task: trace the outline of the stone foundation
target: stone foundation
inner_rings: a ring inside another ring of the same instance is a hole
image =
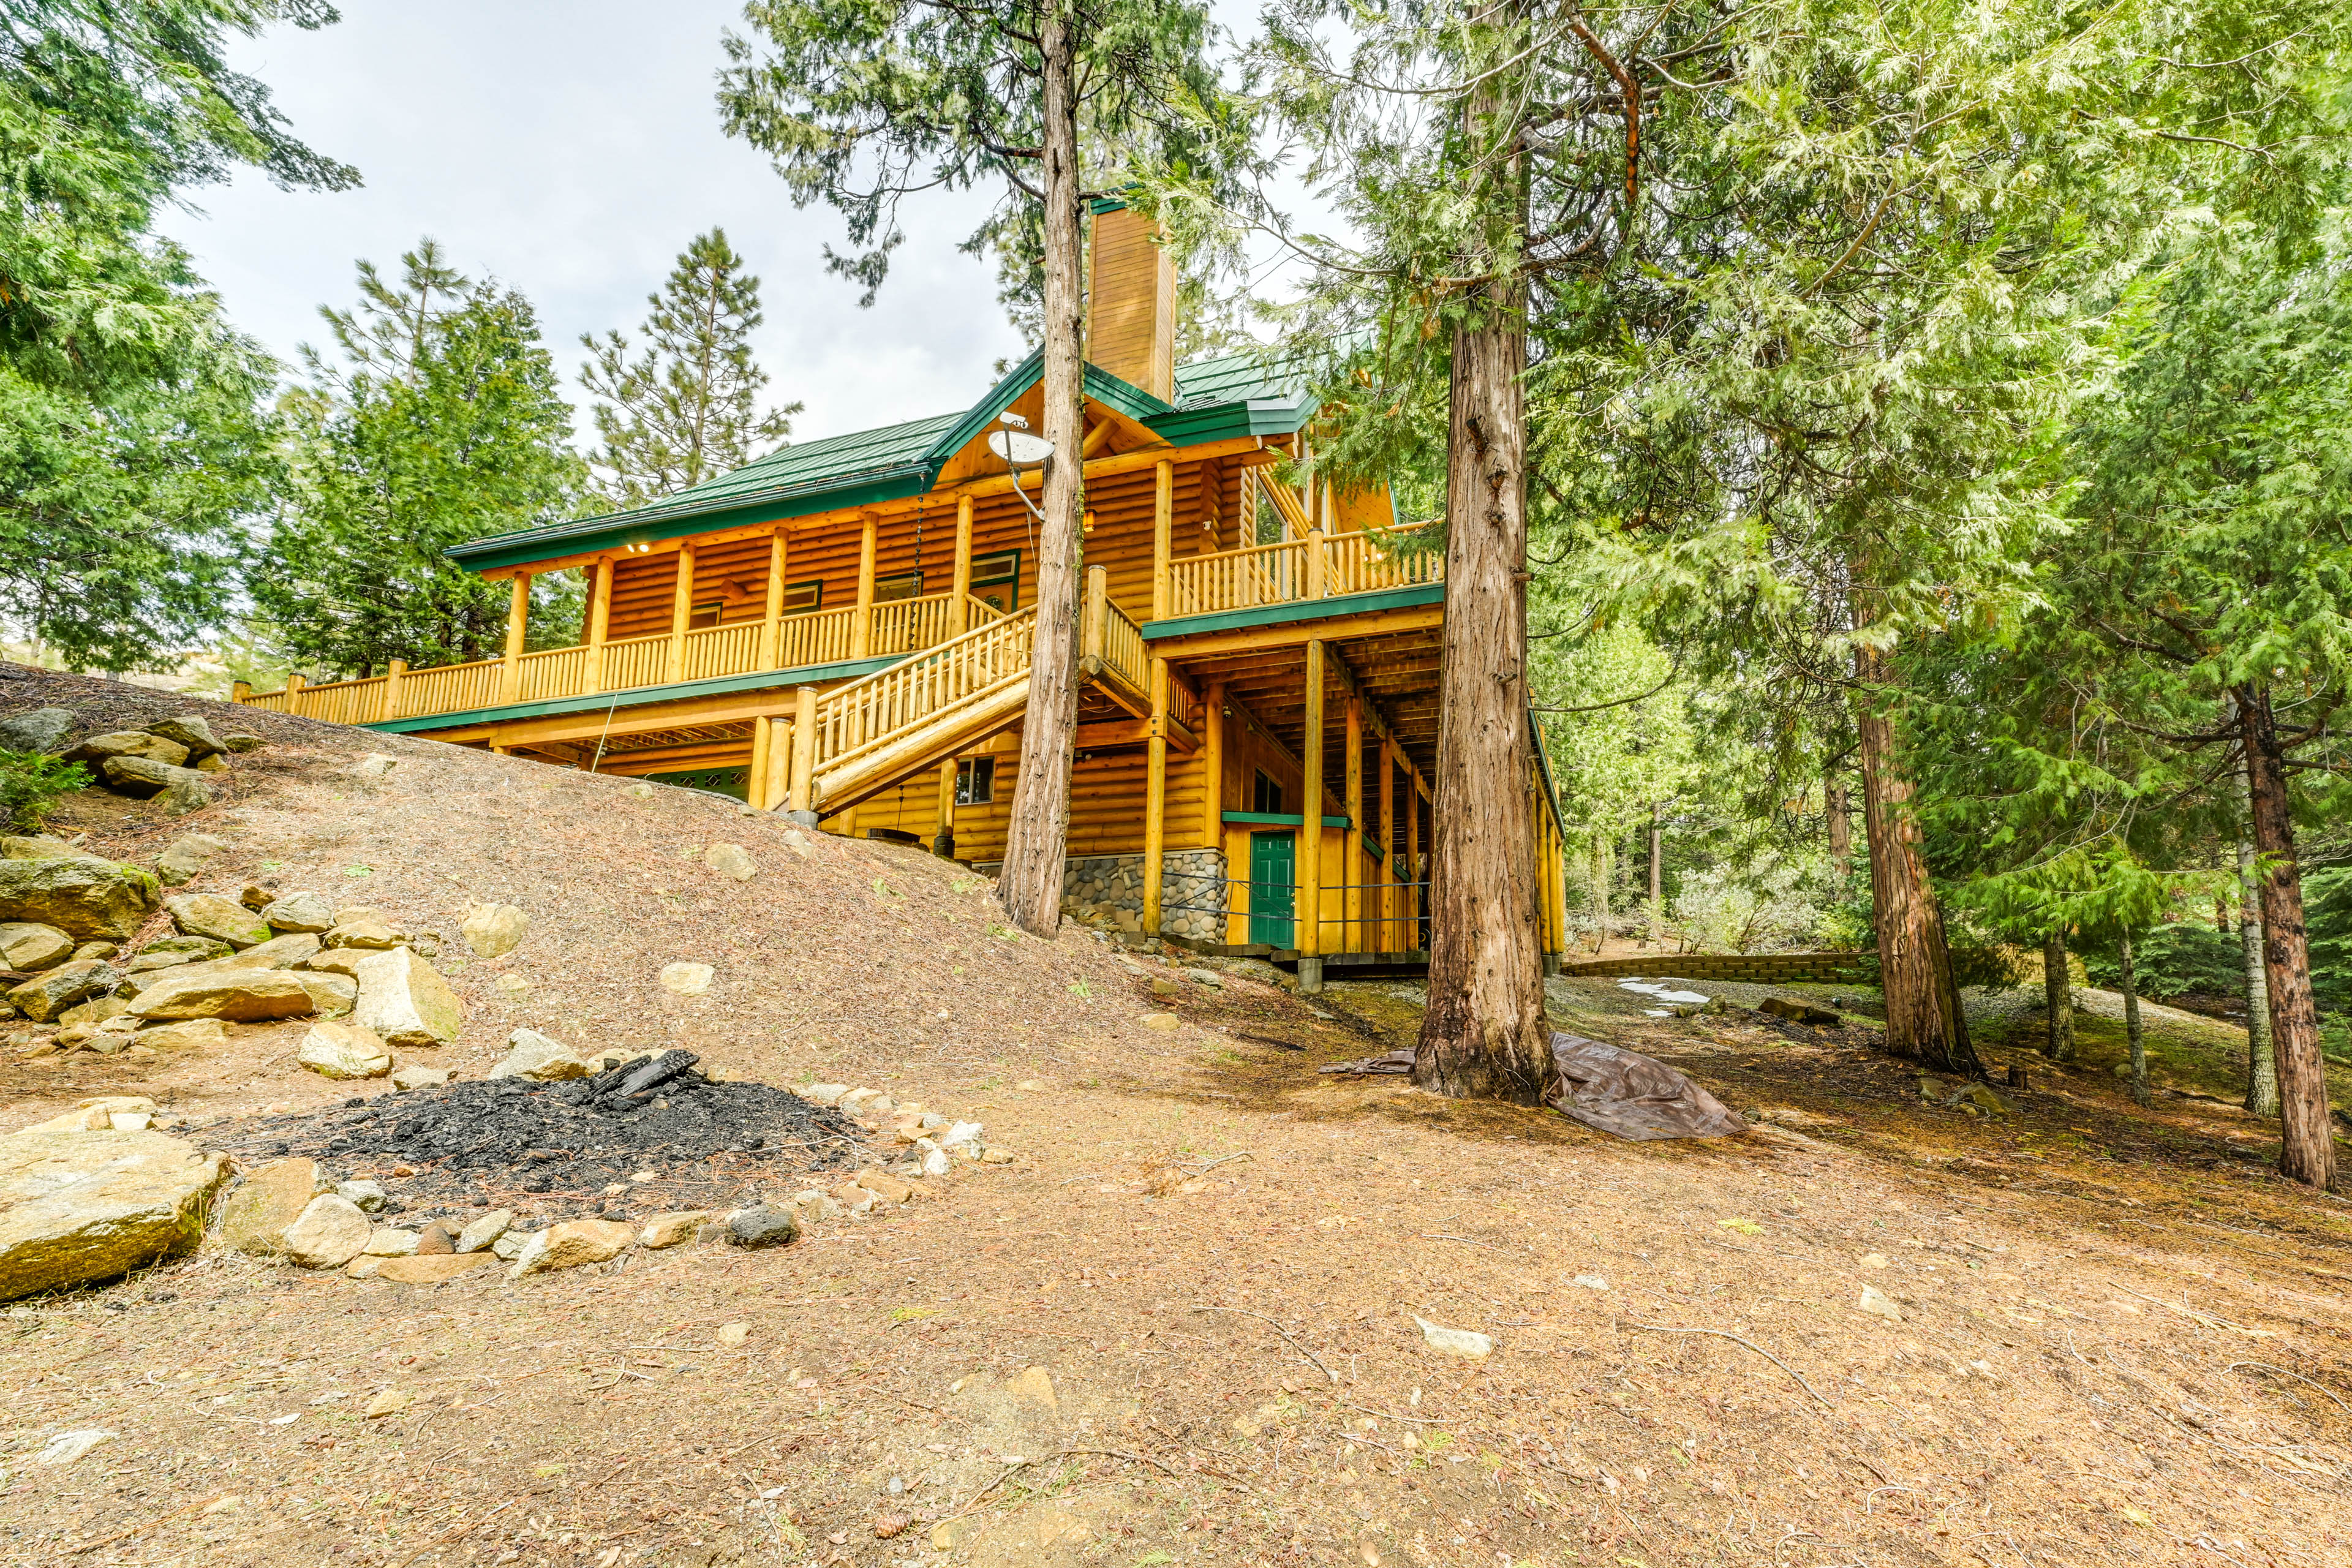
[[[1065,917],[1090,927],[1137,935],[1142,934],[1143,857],[1139,854],[1070,858],[1066,861],[1063,908]],[[1223,849],[1212,847],[1163,852],[1162,935],[1205,942],[1222,942],[1224,939],[1225,858]],[[974,864],[974,871],[993,877],[1000,863]]]

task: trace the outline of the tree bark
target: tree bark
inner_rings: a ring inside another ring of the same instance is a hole
[[[2132,1096],[2137,1103],[2146,1107],[2149,1102],[2144,1032],[2134,969],[2134,952],[2131,933],[2125,930],[2119,939],[2119,986],[2123,998],[2129,1052],[2129,1080]]]
[[[1060,922],[1077,704],[1078,609],[1083,572],[1081,552],[1083,388],[1080,329],[1082,255],[1074,34],[1067,0],[1046,5],[1040,25],[1043,84],[1042,184],[1045,195],[1043,435],[1054,448],[1044,476],[1038,551],[1034,638],[1017,779],[1010,803],[1010,826],[996,895],[1012,922],[1037,936],[1051,938]]]
[[[2043,957],[2045,974],[2045,1056],[2054,1062],[2071,1062],[2075,1058],[2076,1047],[2068,954],[2063,930],[2053,929],[2043,940]]]
[[[1838,881],[1843,883],[1850,874],[1852,858],[1852,835],[1851,806],[1848,789],[1843,782],[1824,784],[1826,841],[1833,872]]]
[[[1908,809],[1914,790],[1895,762],[1893,721],[1877,704],[1871,689],[1884,686],[1888,675],[1883,658],[1869,648],[1855,648],[1855,673],[1864,689],[1858,697],[1856,717],[1864,789],[1864,823],[1889,1049],[1939,1068],[1981,1078],[1983,1072],[1971,1045],[1953,976],[1940,912],[1920,851],[1918,828]]]
[[[2335,1157],[2329,1107],[2310,971],[2306,929],[2283,755],[2268,690],[2248,686],[2236,691],[2248,774],[2253,841],[2261,858],[2255,868],[2263,936],[2264,979],[2276,1068],[2282,1135],[2280,1171],[2290,1178],[2326,1191],[2334,1187]]]
[[[2242,889],[2240,934],[2245,978],[2249,1060],[2244,1110],[2269,1119],[2279,1115],[2278,1079],[2270,1022],[2254,848],[2249,841],[2237,846],[2237,860]]]
[[[1649,931],[1651,945],[1654,948],[1663,946],[1662,845],[1662,826],[1660,805],[1653,802],[1648,837],[1649,863],[1648,868]]]
[[[1544,1014],[1538,893],[1529,848],[1534,834],[1527,685],[1526,333],[1524,279],[1515,269],[1525,218],[1517,153],[1500,156],[1487,190],[1498,222],[1516,226],[1489,256],[1499,275],[1480,288],[1479,314],[1454,334],[1447,463],[1446,598],[1438,699],[1441,724],[1432,826],[1429,997],[1412,1072],[1416,1085],[1449,1095],[1539,1104],[1555,1074]],[[1465,110],[1474,143],[1495,146],[1505,117],[1517,112],[1517,72],[1500,71],[1475,89]]]

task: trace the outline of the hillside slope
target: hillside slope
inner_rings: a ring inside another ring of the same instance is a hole
[[[772,1252],[688,1246],[511,1283],[495,1270],[426,1288],[288,1269],[215,1247],[110,1286],[12,1305],[0,1319],[0,1563],[1305,1563],[1408,1564],[2341,1562],[2351,1556],[2351,1228],[2344,1205],[2285,1188],[2244,1154],[2258,1128],[2197,1103],[2136,1114],[2103,1077],[2049,1075],[1999,1121],[1927,1102],[1865,1027],[1813,1034],[1732,1016],[1654,1019],[1613,985],[1554,985],[1563,1023],[1668,1058],[1770,1122],[1734,1140],[1629,1145],[1522,1108],[1462,1104],[1314,1069],[1412,1040],[1413,986],[1339,986],[1311,1007],[1254,965],[1192,973],[1072,930],[1052,943],[1009,935],[976,878],[912,849],[798,834],[715,798],[261,713],[213,711],[266,737],[212,809],[175,821],[97,791],[71,802],[53,829],[137,859],[194,830],[229,843],[195,885],[353,889],[441,944],[467,1018],[457,1043],[412,1054],[478,1077],[518,1026],[586,1046],[677,1047],[769,1083],[859,1082],[982,1122],[1010,1164],[961,1167],[887,1217],[835,1220]],[[289,1059],[301,1024],[275,1024],[203,1053],[0,1060],[0,1131],[102,1094],[148,1094],[228,1138],[257,1113],[388,1092],[320,1079]],[[110,683],[47,676],[0,682],[0,715],[54,702],[104,728],[202,706]],[[468,960],[454,936],[468,903],[496,899],[529,911],[530,933],[507,959]],[[1422,1322],[1491,1335],[1485,1358],[1443,1354]],[[681,960],[715,966],[706,994],[676,996],[656,977]],[[113,1434],[68,1464],[33,1458],[60,1433]],[[757,871],[737,882],[702,858],[713,842],[742,845]]]

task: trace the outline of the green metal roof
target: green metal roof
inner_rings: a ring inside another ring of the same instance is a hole
[[[1042,374],[1042,350],[1015,365],[979,403],[962,411],[784,447],[744,467],[636,510],[481,538],[448,547],[448,557],[478,572],[662,540],[917,495],[929,491],[945,463],[994,421]],[[1086,366],[1085,395],[1139,421],[1180,447],[1239,436],[1285,435],[1305,420],[1304,379],[1263,354],[1249,353],[1178,367],[1173,406],[1090,363]]]

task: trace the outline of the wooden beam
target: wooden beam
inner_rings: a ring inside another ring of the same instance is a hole
[[[1143,852],[1142,930],[1147,936],[1160,936],[1164,868],[1168,704],[1170,685],[1168,663],[1163,658],[1150,660],[1146,809]]]
[[[752,740],[745,800],[755,809],[762,809],[767,791],[770,752],[772,737],[772,721],[769,715],[759,715],[753,721]]]
[[[677,683],[684,679],[685,637],[690,623],[694,585],[696,547],[689,541],[679,548],[673,591],[672,621],[667,663],[667,683]]]
[[[1224,730],[1223,714],[1226,694],[1223,684],[1211,685],[1205,697],[1202,731],[1204,783],[1201,842],[1207,847],[1219,844],[1223,805]]]
[[[406,660],[399,658],[388,659],[383,695],[383,717],[387,720],[401,717],[402,682],[407,668]]]
[[[1324,775],[1325,772],[1323,725],[1324,645],[1318,640],[1307,644],[1302,820],[1298,848],[1298,872],[1300,900],[1295,941],[1299,953],[1312,955],[1322,952],[1320,941],[1321,854]]]
[[[1344,734],[1347,750],[1343,772],[1345,809],[1349,823],[1343,835],[1343,860],[1346,880],[1343,884],[1343,943],[1349,951],[1360,951],[1353,944],[1361,941],[1362,902],[1362,848],[1363,795],[1361,764],[1363,732],[1363,700],[1351,691],[1345,700]]]
[[[520,679],[520,663],[527,636],[531,576],[528,574],[517,574],[512,581],[504,649],[504,667],[500,680],[501,701],[510,703],[517,700]]]
[[[616,563],[611,556],[598,558],[590,567],[591,574],[586,665],[583,679],[583,695],[604,689],[604,647],[609,637],[610,611]]]
[[[1165,618],[1170,613],[1170,577],[1172,545],[1173,463],[1163,459],[1155,468],[1150,603],[1150,617],[1155,620]]]
[[[877,562],[878,518],[869,510],[863,519],[855,607],[851,634],[851,658],[863,658],[868,656],[874,599]]]
[[[776,668],[788,558],[788,549],[785,532],[780,529],[772,533],[759,655],[759,668],[764,669]]]
[[[1373,945],[1375,951],[1402,951],[1412,946],[1410,942],[1399,942],[1392,928],[1396,914],[1397,855],[1394,830],[1394,742],[1391,736],[1381,736],[1378,756],[1379,771],[1376,830],[1381,857],[1381,873],[1378,915],[1379,933]]]
[[[794,744],[789,798],[790,809],[798,812],[809,811],[814,770],[819,689],[813,686],[802,686],[795,694],[796,712],[793,739]]]
[[[970,628],[968,620],[971,570],[974,501],[970,496],[958,498],[953,571],[949,621],[950,636],[960,635]]]
[[[952,854],[955,800],[959,773],[959,761],[952,756],[941,762],[938,781],[938,796],[935,810],[935,829],[932,844],[933,854],[945,857]],[[968,523],[963,537],[968,540]]]
[[[1349,640],[1435,629],[1443,624],[1443,605],[1433,605],[1341,616],[1328,616],[1184,637],[1152,639],[1153,650],[1167,657],[1189,662],[1226,654],[1282,647],[1297,647],[1342,637]]]

